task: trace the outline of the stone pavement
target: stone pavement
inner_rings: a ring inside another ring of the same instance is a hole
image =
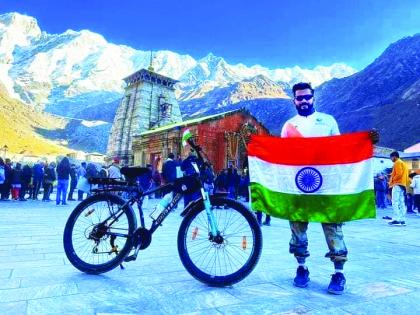
[[[420,290],[420,217],[408,215],[406,227],[389,227],[381,217],[391,213],[391,209],[378,211],[378,219],[347,223],[344,228],[345,238],[349,252],[349,261],[345,267],[348,289],[344,296],[327,295],[326,290],[333,268],[332,263],[324,257],[327,249],[320,224],[309,224],[309,237],[311,256],[308,260],[311,280],[309,287],[304,289],[296,288],[292,285],[296,264],[292,255],[288,254],[288,245],[290,234],[287,221],[273,219],[271,227],[263,227],[264,244],[261,258],[255,270],[243,281],[231,287],[223,288],[211,288],[197,281],[186,272],[178,257],[176,242],[177,232],[181,219],[178,212],[171,214],[155,234],[151,246],[140,254],[136,262],[125,263],[126,270],[117,269],[98,276],[83,274],[70,265],[63,252],[62,233],[67,217],[76,203],[64,206],[38,201],[16,202],[0,202],[0,314],[219,314],[420,314],[419,294]]]

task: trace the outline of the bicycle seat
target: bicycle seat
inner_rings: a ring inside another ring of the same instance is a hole
[[[150,169],[145,167],[124,167],[120,169],[121,173],[122,174],[127,178],[136,178],[136,177],[144,175],[150,172]]]

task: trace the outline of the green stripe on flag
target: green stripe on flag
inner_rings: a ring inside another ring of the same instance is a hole
[[[193,136],[189,129],[187,129],[183,132],[182,139],[182,145],[185,146],[187,145],[187,140]]]
[[[339,223],[359,219],[372,218],[376,218],[376,210],[373,190],[367,190],[360,193],[341,195],[320,195],[302,194],[300,195],[277,192],[272,191],[257,183],[250,183],[251,191],[252,209],[255,211],[261,211],[274,217],[285,219],[292,221],[308,222]]]

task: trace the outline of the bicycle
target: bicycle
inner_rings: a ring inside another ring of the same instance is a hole
[[[201,198],[189,203],[182,212],[183,219],[179,228],[177,240],[178,253],[184,267],[195,279],[212,286],[227,286],[237,283],[250,274],[258,262],[262,248],[262,233],[254,215],[243,205],[235,200],[208,194],[202,176],[212,170],[211,164],[204,160],[201,148],[190,138],[188,142],[197,155],[199,166],[193,162],[194,174],[176,179],[176,181],[145,192],[140,187],[136,182],[136,178],[146,173],[149,169],[138,167],[127,167],[120,170],[127,180],[123,181],[111,179],[90,179],[91,184],[98,184],[98,188],[92,190],[94,194],[83,201],[73,210],[66,224],[63,237],[65,253],[72,265],[83,272],[91,274],[100,274],[111,270],[119,266],[123,269],[122,263],[136,260],[139,251],[147,248],[151,243],[152,235],[177,205],[185,193],[201,192]],[[161,205],[160,213],[155,217],[151,212],[152,224],[146,229],[142,206],[143,198],[158,191],[170,191],[163,199],[166,203]],[[138,228],[133,207],[136,202],[141,225]],[[114,192],[124,192],[125,198],[119,196]]]

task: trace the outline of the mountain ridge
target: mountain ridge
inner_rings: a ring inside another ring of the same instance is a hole
[[[199,59],[167,50],[154,52],[153,65],[154,71],[181,81],[176,86],[176,93],[184,118],[212,114],[244,107],[268,127],[274,135],[278,134],[282,124],[296,112],[291,101],[291,86],[298,81],[312,82],[315,89],[315,108],[335,116],[343,133],[377,127],[382,135],[380,144],[400,149],[418,142],[420,126],[414,117],[420,117],[420,33],[394,42],[367,67],[358,72],[343,63],[304,69],[297,66],[283,69],[269,69],[259,65],[229,64],[223,58],[210,53]],[[150,63],[150,52],[138,50],[125,45],[118,45],[108,42],[102,35],[86,30],[77,31],[69,30],[60,34],[48,34],[39,28],[36,19],[16,13],[0,14],[0,82],[4,85],[3,98],[14,105],[12,98],[22,100],[27,104],[19,103],[19,111],[27,113],[21,106],[28,106],[28,110],[51,113],[66,118],[54,128],[44,128],[42,121],[21,121],[38,136],[51,139],[57,144],[67,138],[69,147],[80,150],[104,152],[110,127],[124,89],[123,78],[141,68],[147,68]]]
[[[68,30],[61,34],[49,34],[41,30],[34,18],[16,13],[11,13],[0,16],[0,36],[8,39],[0,41],[0,60],[4,60],[0,70],[0,79],[5,85],[10,95],[41,110],[72,117],[86,107],[103,103],[110,103],[122,95],[124,87],[123,78],[142,68],[147,68],[150,63],[150,52],[137,50],[128,46],[109,43],[102,35],[86,30],[78,31]],[[344,76],[356,72],[350,66],[335,64],[323,68],[303,69],[297,67],[281,69],[270,69],[257,65],[247,67],[242,64],[230,65],[221,57],[217,57],[210,53],[203,58],[197,60],[188,55],[182,55],[166,50],[154,52],[153,65],[156,72],[180,80],[178,95],[188,94],[202,83],[216,87],[224,87],[233,81],[237,82],[262,74],[274,81],[294,80],[301,78],[311,78],[313,82],[319,84],[335,76]]]

